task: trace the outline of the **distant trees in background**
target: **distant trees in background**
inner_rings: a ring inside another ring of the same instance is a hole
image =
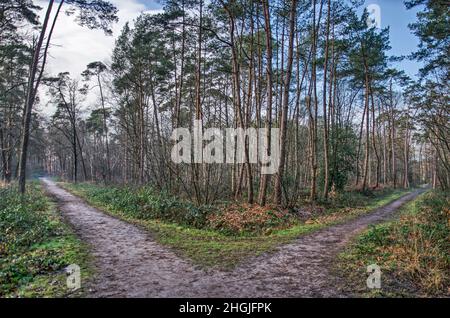
[[[0,3],[0,24],[7,39],[14,40],[22,35],[18,30],[21,22],[27,22],[33,26],[40,25],[27,35],[29,39],[23,43],[30,51],[29,59],[27,64],[28,68],[23,87],[25,95],[23,103],[23,115],[21,129],[17,172],[20,192],[24,194],[29,153],[30,137],[32,126],[33,108],[37,98],[37,93],[44,75],[48,54],[53,33],[56,27],[59,15],[63,10],[68,16],[77,13],[76,21],[81,25],[93,29],[98,28],[104,30],[106,34],[111,34],[110,23],[117,21],[117,9],[107,1],[99,0],[62,0],[58,3],[54,0],[49,0],[41,25],[38,21],[35,11],[42,9],[29,0],[7,0]],[[2,41],[2,45],[10,46],[11,41]]]
[[[405,187],[426,182],[445,188],[449,187],[448,108],[448,9],[431,1],[421,1],[427,6],[412,29],[423,43],[413,57],[426,62],[419,81],[414,82],[394,67],[395,59],[388,57],[390,31],[367,27],[367,13],[359,17],[356,11],[363,1],[311,0],[256,0],[224,1],[182,0],[164,2],[164,12],[159,14],[141,14],[132,24],[127,23],[118,36],[110,63],[94,61],[88,65],[78,81],[65,72],[54,78],[47,76],[44,82],[57,112],[48,120],[34,112],[31,151],[33,158],[40,158],[32,169],[39,167],[51,174],[75,181],[83,180],[142,185],[146,184],[187,197],[201,204],[224,199],[245,199],[248,203],[294,205],[301,200],[325,199],[349,188],[370,189],[384,186]],[[224,164],[175,164],[170,160],[172,130],[178,127],[193,129],[194,120],[201,120],[203,128],[280,128],[281,166],[276,176],[262,175],[260,164],[249,163],[249,139],[245,140],[244,163]],[[2,178],[8,182],[17,168],[20,151],[20,137],[24,130],[22,119],[33,47],[29,39],[22,39],[16,49],[17,35],[8,37],[1,32],[0,69],[0,135],[2,154]],[[86,109],[84,95],[89,92],[97,95],[97,101]],[[36,20],[31,7],[23,18],[30,23]],[[420,1],[408,1],[407,6],[417,5]],[[439,28],[428,27],[437,21]]]
[[[432,181],[433,187],[439,186],[445,189],[450,189],[450,101],[449,97],[450,89],[449,83],[450,77],[450,58],[448,53],[450,49],[450,7],[444,1],[407,0],[405,5],[409,8],[421,5],[425,6],[424,10],[418,13],[416,22],[410,25],[410,29],[420,39],[419,50],[411,54],[413,58],[423,63],[424,67],[420,71],[420,77],[418,81],[411,84],[405,92],[406,101],[414,111],[414,119],[422,129],[420,138],[431,145],[430,149],[433,162],[433,174]]]

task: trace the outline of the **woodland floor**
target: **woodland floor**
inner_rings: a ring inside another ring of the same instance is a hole
[[[96,273],[95,278],[84,287],[85,297],[343,297],[333,271],[333,265],[336,256],[349,240],[369,225],[388,220],[400,206],[413,199],[424,190],[418,190],[404,196],[399,199],[358,218],[342,224],[328,227],[300,237],[291,243],[279,247],[273,252],[264,254],[246,261],[232,270],[204,269],[194,265],[190,262],[177,256],[173,251],[156,243],[148,231],[108,215],[84,202],[48,179],[42,179],[48,194],[55,198],[63,215],[74,228],[77,233],[90,247]]]

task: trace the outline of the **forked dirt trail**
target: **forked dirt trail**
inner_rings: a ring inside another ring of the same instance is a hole
[[[401,205],[416,197],[422,191],[415,191],[385,206],[359,218],[341,225],[333,226],[301,237],[287,245],[280,246],[275,252],[254,258],[229,272],[198,269],[188,261],[180,258],[170,250],[156,243],[148,232],[133,225],[107,215],[97,209],[90,206],[81,199],[64,190],[48,179],[42,179],[49,194],[55,197],[62,213],[83,240],[89,243],[97,272],[94,282],[90,283],[86,293],[86,297],[320,297],[341,296],[333,284],[334,280],[330,272],[330,267],[337,253],[351,238],[369,225],[388,219]]]

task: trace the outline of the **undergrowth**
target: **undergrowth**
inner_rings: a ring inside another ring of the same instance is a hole
[[[85,247],[75,236],[67,225],[62,222],[53,203],[46,197],[38,183],[30,183],[25,196],[20,195],[13,186],[4,187],[0,188],[0,297],[56,297],[67,296],[72,293],[67,289],[65,268],[71,264],[80,265],[83,279],[88,277],[88,271],[86,265],[87,257]]]
[[[149,189],[125,188],[111,187],[85,183],[74,184],[66,183],[60,183],[64,188],[85,199],[91,204],[116,217],[143,227],[151,231],[155,239],[162,244],[172,247],[176,252],[202,266],[216,266],[226,269],[231,268],[249,257],[256,256],[274,249],[281,244],[288,243],[299,236],[330,225],[340,223],[368,212],[404,195],[406,191],[399,190],[383,193],[369,200],[361,201],[361,205],[353,208],[342,208],[330,206],[326,208],[320,208],[320,213],[311,212],[306,219],[301,219],[295,211],[280,210],[270,206],[262,208],[251,205],[235,203],[223,204],[214,208],[196,207],[191,203],[171,197],[165,193],[158,193]],[[184,212],[190,217],[184,217]]]
[[[348,289],[366,296],[391,296],[395,297],[410,296],[449,296],[450,276],[450,259],[449,255],[450,247],[449,241],[450,233],[449,226],[450,208],[450,201],[448,193],[432,191],[421,195],[418,199],[405,205],[402,209],[398,220],[381,224],[372,227],[356,239],[354,243],[345,252],[340,255],[340,263],[339,267],[342,272]],[[373,263],[380,265],[382,272],[382,289],[369,291],[365,285],[366,274],[365,270],[368,265]]]

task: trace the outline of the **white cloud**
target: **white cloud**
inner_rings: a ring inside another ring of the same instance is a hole
[[[115,40],[120,33],[125,23],[134,19],[143,12],[159,12],[162,10],[147,10],[146,5],[136,0],[110,0],[118,9],[119,22],[113,26],[113,36],[106,36],[102,30],[91,30],[85,27],[81,27],[74,20],[74,16],[67,16],[62,12],[59,16],[51,41],[52,46],[49,51],[48,63],[46,67],[46,73],[54,75],[60,72],[68,71],[73,78],[79,78],[81,73],[85,68],[87,64],[93,61],[108,61],[111,56]],[[55,108],[45,106],[48,99],[45,95],[45,88],[40,90],[40,94],[45,113],[51,114]],[[36,3],[44,9],[39,12],[42,20],[49,1],[37,0]],[[90,96],[87,101],[92,102],[94,97]]]

